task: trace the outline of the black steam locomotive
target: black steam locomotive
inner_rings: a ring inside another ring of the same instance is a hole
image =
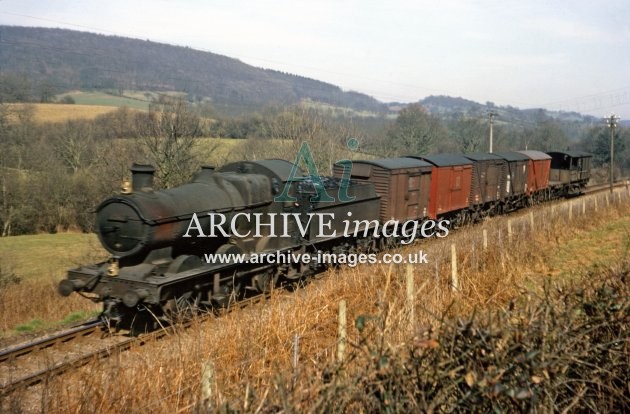
[[[221,306],[249,291],[264,292],[281,279],[293,281],[320,269],[323,265],[313,260],[307,265],[303,263],[209,263],[201,259],[207,254],[249,254],[262,251],[306,254],[324,251],[345,251],[355,248],[367,248],[371,238],[359,240],[321,236],[322,225],[326,234],[343,233],[341,221],[333,218],[346,217],[351,210],[354,219],[371,221],[377,215],[380,199],[371,185],[348,181],[344,186],[344,195],[350,201],[319,202],[317,185],[325,186],[327,194],[337,194],[343,179],[328,177],[287,181],[295,165],[285,160],[240,161],[226,165],[216,172],[213,168],[203,168],[189,184],[162,191],[152,190],[153,170],[151,166],[133,165],[131,189],[104,201],[97,208],[97,233],[102,244],[112,255],[108,262],[83,266],[70,270],[58,288],[64,297],[75,291],[89,293],[94,300],[104,302],[104,315],[116,322],[126,322],[146,312],[148,316],[167,319],[189,307],[210,307]],[[248,216],[263,217],[258,234],[247,233]],[[283,190],[291,197],[288,201],[275,202],[274,198]],[[212,226],[220,227],[213,238],[205,235]],[[209,223],[219,213],[222,219],[219,223]],[[246,237],[233,237],[234,233]]]

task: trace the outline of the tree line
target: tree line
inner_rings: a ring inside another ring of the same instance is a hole
[[[200,165],[208,163],[210,152],[221,144],[214,144],[208,152],[200,150],[200,137],[219,137],[236,139],[238,144],[221,160],[225,162],[246,159],[281,158],[293,160],[302,141],[309,143],[320,173],[329,175],[333,162],[343,158],[366,158],[442,152],[468,152],[487,151],[488,123],[483,119],[462,116],[443,120],[432,115],[418,104],[408,105],[394,117],[365,117],[341,115],[303,104],[286,107],[269,107],[256,113],[237,117],[209,117],[208,108],[196,106],[179,98],[162,96],[145,111],[120,108],[91,120],[79,119],[55,123],[42,123],[35,120],[33,106],[0,104],[0,232],[2,236],[73,230],[92,231],[94,209],[102,199],[118,191],[123,178],[128,177],[129,166],[135,161],[156,165],[156,188],[168,188],[187,182]],[[526,149],[580,149],[594,153],[594,165],[601,168],[603,180],[609,161],[609,130],[603,126],[584,130],[578,140],[570,140],[553,119],[544,119],[539,124],[524,128],[498,122],[494,125],[495,151]],[[630,138],[629,129],[617,129],[615,142],[617,175],[630,170],[630,146],[625,145]],[[351,137],[358,146],[348,146]]]

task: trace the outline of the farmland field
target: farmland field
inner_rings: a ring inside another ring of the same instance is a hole
[[[112,106],[81,104],[29,104],[33,109],[33,120],[36,122],[63,122],[72,119],[93,119],[101,115],[114,111],[116,108]],[[10,107],[16,109],[24,108],[25,104],[10,104]]]
[[[142,94],[136,93],[129,97],[110,94],[102,92],[94,92],[74,91],[58,96],[60,97],[69,96],[73,98],[78,105],[91,105],[115,107],[120,107],[124,106],[142,110],[147,110],[149,105],[150,97],[146,97]]]
[[[100,246],[95,234],[71,233],[61,233],[59,234],[46,234],[4,237],[0,239],[0,259],[4,270],[10,270],[25,280],[59,279],[64,276],[64,272],[67,268],[85,261],[86,258],[102,257],[105,253]]]

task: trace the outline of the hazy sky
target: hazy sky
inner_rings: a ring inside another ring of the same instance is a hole
[[[499,1],[404,1],[340,0],[294,1],[190,0],[186,1],[150,0],[0,0],[0,24],[34,26],[59,27],[132,37],[188,46],[234,57],[252,65],[290,72],[337,84],[343,88],[367,93],[383,101],[415,101],[432,94],[443,94],[503,105],[571,110],[602,116],[614,112],[630,120],[630,1],[507,0]]]

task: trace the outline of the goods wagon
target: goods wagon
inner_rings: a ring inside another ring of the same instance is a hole
[[[505,203],[507,208],[510,209],[522,207],[527,193],[528,167],[530,159],[524,154],[517,152],[504,152],[502,153],[493,153],[496,155],[504,159],[507,163],[507,179],[505,187],[506,193]]]
[[[472,167],[473,162],[461,155],[455,154],[435,154],[424,156],[409,156],[409,158],[418,159],[428,162],[433,166],[431,176],[431,188],[429,196],[429,209],[428,214],[429,218],[434,219],[441,217],[454,219],[456,224],[461,224],[465,216],[462,211],[469,207],[469,200],[471,188]]]
[[[392,158],[388,159],[352,161],[351,179],[359,181],[371,182],[374,186],[376,192],[381,198],[380,204],[379,219],[383,222],[393,219],[402,221],[407,220],[425,218],[428,214],[432,165],[425,161],[409,158]],[[333,171],[335,177],[343,177],[345,164],[334,164]]]
[[[506,186],[508,171],[506,160],[499,156],[489,153],[472,153],[464,156],[474,162],[473,163],[471,184],[471,196],[470,200],[471,206],[476,206],[486,204],[491,204],[496,205],[507,196],[507,191]]]
[[[532,150],[527,150],[525,151],[517,151],[529,158],[528,168],[527,189],[527,194],[532,199],[543,199],[548,191],[549,183],[549,176],[551,161],[551,157],[544,152]]]

